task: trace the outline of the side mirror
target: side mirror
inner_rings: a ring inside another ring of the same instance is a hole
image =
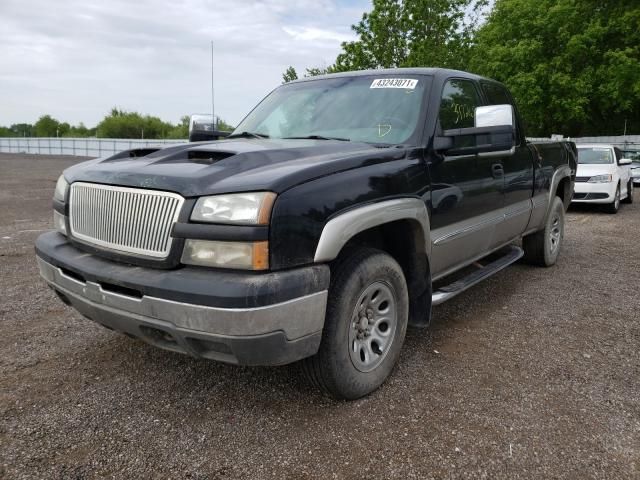
[[[504,104],[506,105],[500,105],[480,106],[475,109],[475,127],[492,127],[508,125],[515,129],[514,113],[512,105]]]
[[[478,106],[475,110],[475,127],[444,130],[441,136],[434,137],[434,149],[446,152],[450,156],[456,156],[486,153],[509,155],[513,154],[515,146],[515,117],[513,107],[509,105]]]
[[[630,165],[632,164],[632,160],[627,158],[622,158],[618,161],[618,165],[622,166],[625,165]]]
[[[212,140],[217,140],[227,136],[231,133],[216,130],[212,115],[204,114],[195,114],[191,116],[189,126],[189,141],[192,142]]]

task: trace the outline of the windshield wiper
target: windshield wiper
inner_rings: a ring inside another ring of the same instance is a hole
[[[323,140],[327,140],[348,141],[352,141],[348,138],[332,137],[323,136],[319,135],[310,135],[306,136],[299,136],[287,137],[283,137],[283,139],[302,139]]]
[[[224,138],[230,139],[228,138],[258,138],[260,139],[265,138],[269,138],[269,135],[260,133],[244,131],[243,132],[235,134],[230,135]]]

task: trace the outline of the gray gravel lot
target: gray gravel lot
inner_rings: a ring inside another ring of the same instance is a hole
[[[325,399],[298,377],[296,365],[278,368],[239,368],[165,352],[97,326],[62,304],[39,278],[33,250],[34,239],[51,225],[51,199],[55,181],[62,169],[78,161],[74,158],[0,154],[0,465],[0,478],[105,478],[371,478],[571,478],[640,478],[640,193],[633,205],[623,205],[618,215],[608,215],[592,207],[569,210],[565,244],[558,265],[547,270],[518,264],[434,310],[434,326],[429,332],[410,330],[399,365],[391,379],[372,396],[349,404]]]

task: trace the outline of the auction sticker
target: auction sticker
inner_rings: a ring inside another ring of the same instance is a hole
[[[418,83],[418,80],[414,79],[390,78],[386,78],[382,79],[374,79],[370,87],[371,89],[378,88],[390,88],[407,89],[414,90]]]

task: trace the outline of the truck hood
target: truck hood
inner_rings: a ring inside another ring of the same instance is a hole
[[[125,151],[110,157],[92,160],[72,166],[63,173],[69,182],[81,181],[113,185],[155,189],[175,192],[187,197],[233,192],[269,190],[279,193],[301,183],[337,172],[405,157],[406,149],[395,147],[376,147],[365,143],[338,141],[316,140],[242,139],[182,144],[161,149],[142,149]]]

